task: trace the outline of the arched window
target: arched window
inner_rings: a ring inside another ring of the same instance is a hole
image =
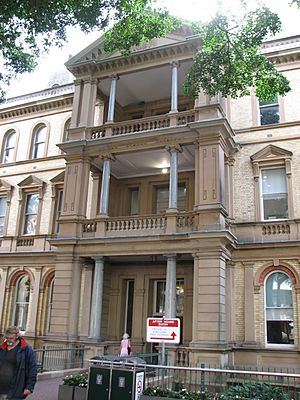
[[[5,143],[4,146],[2,162],[5,163],[9,163],[14,161],[14,156],[16,140],[16,133],[15,131],[11,131],[6,137]]]
[[[40,125],[37,129],[34,134],[32,150],[32,157],[33,159],[40,158],[45,156],[45,147],[46,141],[47,127],[44,125]]]
[[[72,119],[68,119],[65,124],[64,126],[63,141],[66,142],[64,141],[68,141],[70,140],[68,134],[68,130],[70,126],[71,120]]]
[[[286,273],[279,271],[270,274],[265,281],[265,296],[266,318],[267,344],[287,344],[291,345],[294,344],[294,333],[293,310],[292,287],[292,283],[290,278]]]
[[[21,331],[26,331],[26,326],[27,322],[29,305],[30,295],[30,278],[26,275],[22,275],[18,280],[16,284],[16,288],[15,303],[13,323],[14,325],[18,326]]]

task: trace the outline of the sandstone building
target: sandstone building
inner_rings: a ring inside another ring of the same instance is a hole
[[[182,325],[180,343],[169,350],[176,360],[185,358],[192,365],[202,362],[219,365],[284,366],[300,368],[300,247],[300,36],[266,42],[263,49],[290,81],[293,91],[268,103],[260,103],[254,94],[237,100],[201,95],[195,101],[183,95],[182,85],[200,43],[190,32],[181,30],[136,49],[130,56],[103,53],[103,38],[99,39],[67,62],[66,67],[75,76],[74,84],[61,85],[11,99],[0,106],[0,132],[1,154],[0,179],[0,330],[13,323],[19,325],[36,347],[46,344],[80,343],[88,345],[92,353],[116,353],[123,331],[131,334],[134,351],[153,351],[153,345],[146,342],[146,318],[152,316],[179,317]]]

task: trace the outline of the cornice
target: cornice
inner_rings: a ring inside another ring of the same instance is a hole
[[[85,61],[69,66],[69,70],[76,76],[78,77],[86,75],[92,75],[106,77],[112,74],[112,72],[122,72],[122,70],[132,67],[135,69],[144,68],[155,63],[157,65],[169,62],[170,59],[182,59],[193,58],[200,43],[199,39],[194,37],[179,43],[165,45],[158,47],[154,47],[145,49],[135,52],[128,56],[116,56],[101,60],[93,59],[86,59]]]
[[[48,112],[66,107],[71,107],[73,100],[73,93],[60,98],[48,100],[21,105],[17,105],[0,111],[0,122],[19,117],[23,117],[30,114],[34,114],[42,112]]]

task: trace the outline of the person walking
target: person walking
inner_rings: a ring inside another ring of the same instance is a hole
[[[11,326],[5,330],[5,339],[3,343],[0,347],[0,400],[18,400],[23,399],[32,393],[36,382],[37,370],[35,355],[32,348],[19,334],[19,329],[15,326]]]
[[[129,337],[130,336],[126,333],[124,333],[121,341],[120,348],[120,356],[127,356],[131,354],[131,343]]]

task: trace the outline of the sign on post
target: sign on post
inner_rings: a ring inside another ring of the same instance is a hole
[[[147,318],[147,336],[146,341],[149,342],[175,343],[180,343],[180,319],[178,318],[171,319],[157,318]]]

